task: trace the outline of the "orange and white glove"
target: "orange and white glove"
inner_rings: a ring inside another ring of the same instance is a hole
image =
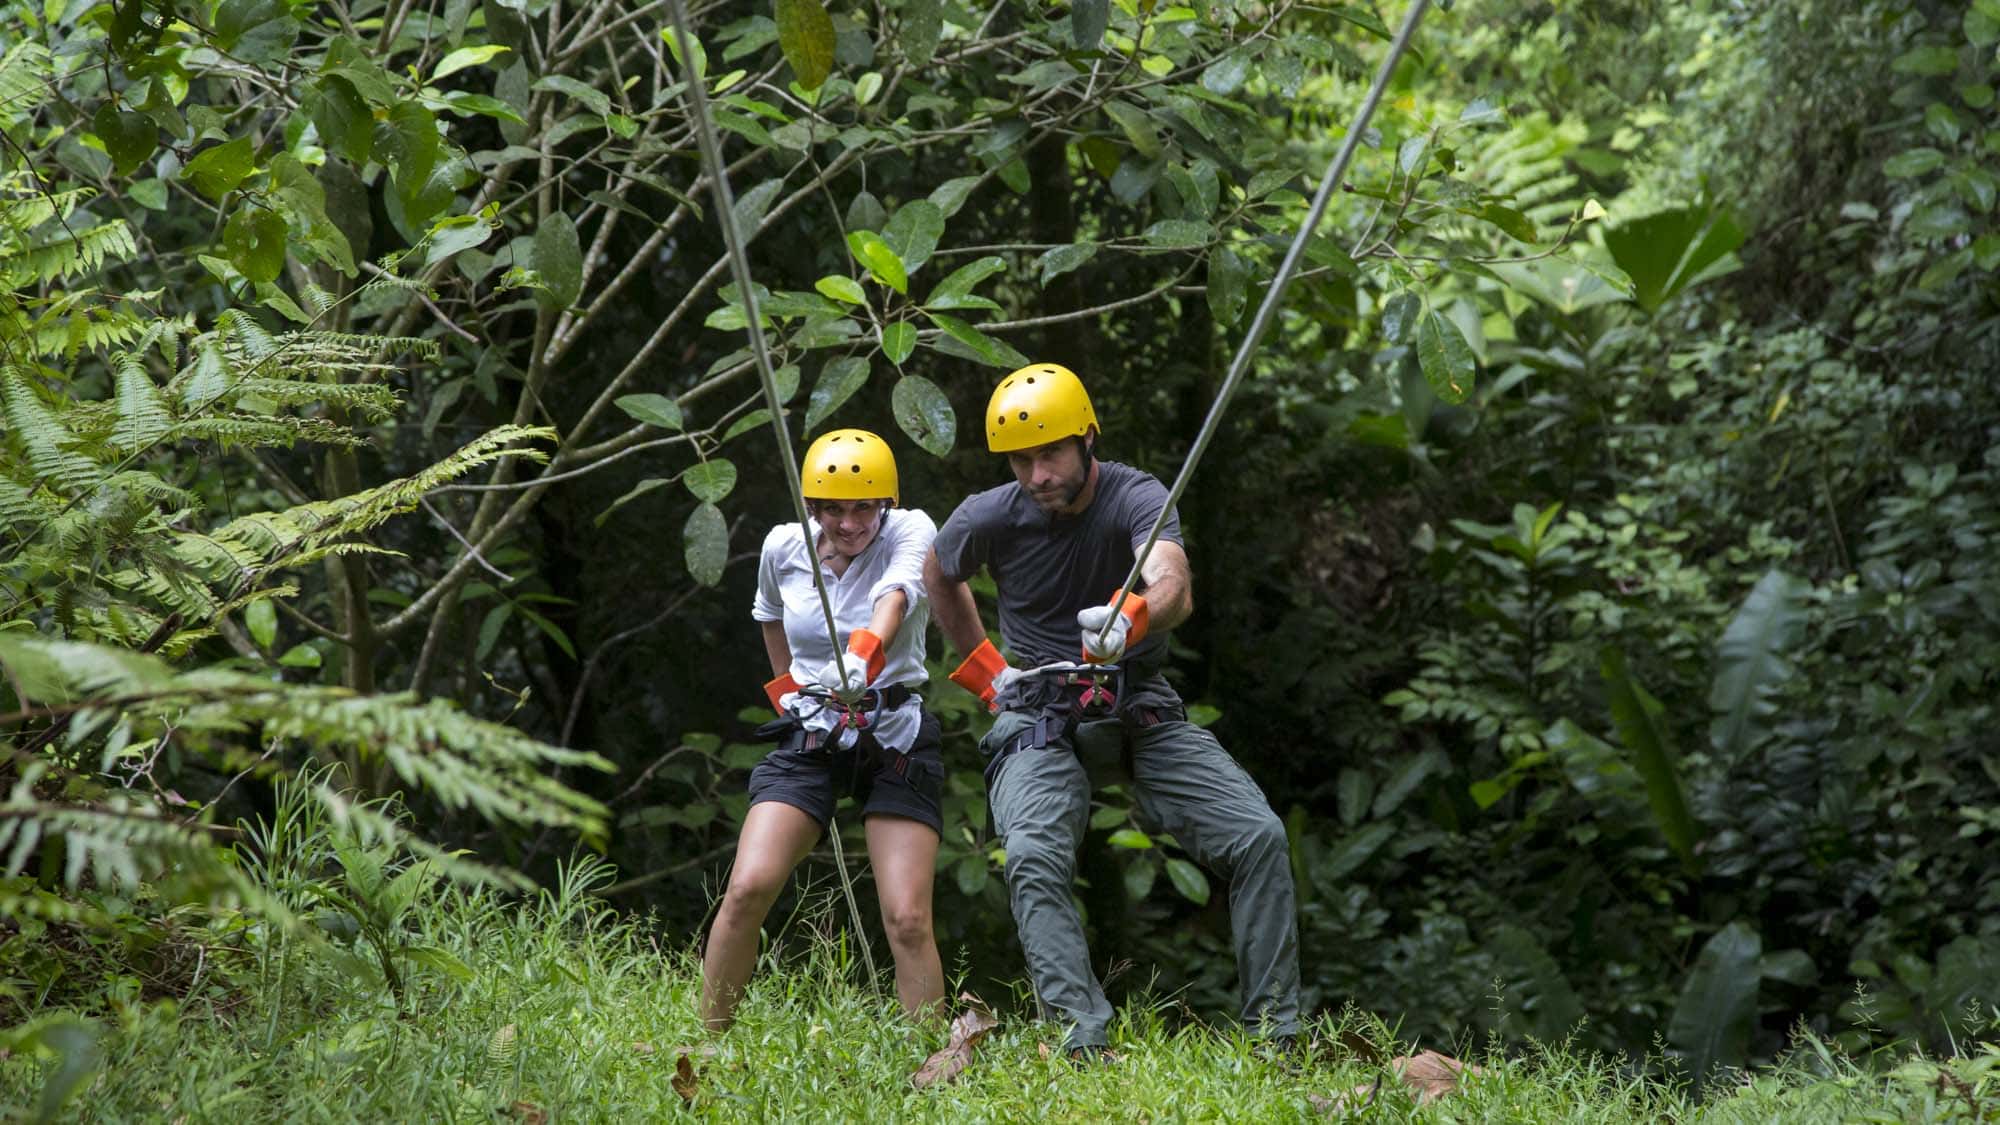
[[[847,651],[825,665],[815,677],[818,685],[843,702],[851,704],[859,700],[867,688],[874,683],[886,664],[882,641],[878,635],[865,628],[855,630],[850,637]]]
[[[1135,593],[1125,594],[1122,604],[1115,611],[1111,604],[1086,609],[1078,613],[1077,620],[1081,630],[1081,646],[1084,660],[1091,663],[1113,663],[1121,659],[1129,646],[1137,644],[1147,634],[1148,610],[1144,598]],[[1108,620],[1111,624],[1108,633],[1104,630]]]
[[[764,684],[764,691],[773,709],[781,714],[786,710],[782,701],[786,695],[796,693],[800,687],[787,671]]]
[[[1012,668],[988,638],[983,641],[949,677],[955,683],[976,695],[992,710],[997,710],[997,697],[1009,687],[1021,674],[1019,670]]]

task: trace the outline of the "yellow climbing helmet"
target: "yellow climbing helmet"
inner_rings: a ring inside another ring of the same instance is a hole
[[[827,432],[815,440],[807,450],[802,468],[803,496],[808,499],[861,500],[887,497],[893,507],[899,502],[899,479],[894,457],[887,443],[876,434],[864,430],[849,428]]]
[[[1054,363],[1039,363],[1018,369],[1003,379],[992,395],[985,420],[989,451],[1003,453],[1029,448],[1071,436],[1083,436],[1098,424],[1090,400],[1080,379],[1070,370]]]

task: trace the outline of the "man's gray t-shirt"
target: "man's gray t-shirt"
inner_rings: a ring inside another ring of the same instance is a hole
[[[1167,501],[1169,491],[1152,475],[1117,462],[1099,462],[1097,490],[1089,507],[1075,516],[1045,513],[1016,482],[973,494],[961,503],[938,532],[933,545],[945,578],[964,582],[986,566],[998,587],[999,620],[1003,641],[1021,667],[1081,659],[1078,611],[1107,603],[1120,589],[1143,543]],[[1179,701],[1157,672],[1167,643],[1164,633],[1149,633],[1121,662],[1136,673],[1143,671],[1143,684],[1128,681],[1128,696],[1139,687],[1165,705]],[[1168,515],[1161,539],[1182,543],[1177,514]]]

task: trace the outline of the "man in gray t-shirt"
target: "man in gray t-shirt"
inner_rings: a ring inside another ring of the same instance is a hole
[[[1093,1057],[1106,1045],[1111,1009],[1094,974],[1071,891],[1076,853],[1088,820],[1090,782],[1074,748],[1107,732],[1125,742],[1139,814],[1227,881],[1246,1023],[1262,1034],[1289,1041],[1299,1031],[1296,917],[1286,833],[1255,784],[1207,731],[1188,722],[1180,698],[1159,671],[1167,632],[1191,613],[1190,571],[1177,520],[1170,512],[1132,595],[1112,604],[1169,496],[1150,473],[1094,458],[1097,421],[1081,381],[1063,366],[1037,363],[1002,380],[983,418],[990,450],[1006,454],[1016,482],[978,493],[963,502],[938,532],[924,572],[935,619],[950,644],[968,656],[951,678],[1000,713],[980,748],[988,757],[989,804],[1004,847],[1010,900],[1032,982],[1046,1012],[1066,1023],[1070,1051]],[[1020,670],[1079,658],[1125,669],[1114,718],[1084,722],[1078,687]],[[988,639],[967,580],[984,567],[997,585],[1000,629],[1012,663]]]

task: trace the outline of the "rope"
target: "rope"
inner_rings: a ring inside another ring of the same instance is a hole
[[[1141,548],[1098,637],[1099,645],[1107,640],[1152,551],[1220,423],[1225,410],[1249,366],[1254,353],[1273,318],[1283,292],[1290,281],[1310,237],[1322,219],[1334,189],[1340,181],[1394,71],[1431,1],[1413,0],[1351,128],[1320,183],[1304,221],[1274,277],[1220,389],[1172,487],[1167,500]]]
[[[845,663],[839,657],[842,647],[811,531],[812,522],[804,503],[801,477],[792,453],[792,441],[761,326],[743,236],[734,219],[734,199],[710,116],[702,77],[693,71],[694,40],[689,32],[682,0],[669,0],[670,13],[684,60],[684,93],[694,122],[701,159],[710,177],[719,224],[724,237],[731,271],[737,286],[747,322],[746,329],[811,569],[843,691],[850,687]],[[841,844],[839,823],[830,817],[829,827],[838,874],[871,986],[876,982],[878,973],[853,891],[853,883]]]

